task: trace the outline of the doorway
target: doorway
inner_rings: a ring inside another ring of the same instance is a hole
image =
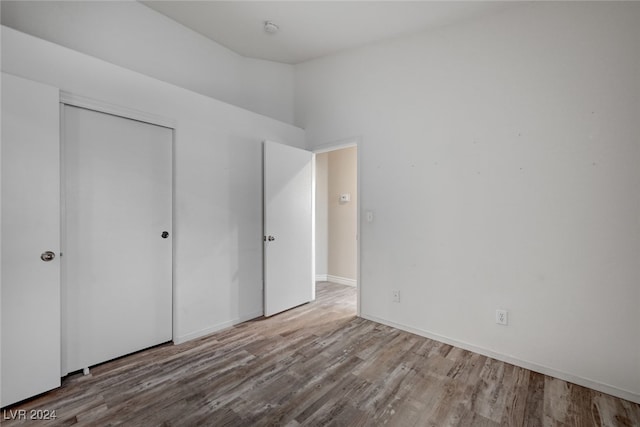
[[[358,161],[358,149],[357,142],[353,141],[316,150],[316,270],[316,281],[333,283],[358,288],[359,264],[359,220]]]

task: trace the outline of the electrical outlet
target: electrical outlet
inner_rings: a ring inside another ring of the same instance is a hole
[[[393,290],[392,293],[393,298],[393,302],[399,303],[400,301],[400,291],[398,290]]]
[[[499,309],[497,309],[495,313],[495,321],[497,324],[504,325],[508,325],[508,314],[507,310]]]

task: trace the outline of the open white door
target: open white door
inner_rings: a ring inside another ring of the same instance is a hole
[[[2,130],[1,147],[2,195],[1,306],[1,339],[0,406],[3,407],[60,386],[60,194],[59,153],[59,89],[2,73]]]
[[[264,270],[264,315],[270,316],[315,299],[314,240],[314,156],[311,152],[277,143],[265,141],[264,148]]]

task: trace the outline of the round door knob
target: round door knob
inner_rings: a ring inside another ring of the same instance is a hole
[[[268,241],[274,241],[275,239],[275,237],[273,236],[268,236]]]
[[[169,232],[165,231],[163,231],[161,235],[161,237],[165,239],[168,238],[169,234]]]
[[[55,257],[55,253],[51,251],[46,251],[42,253],[40,257],[42,261],[48,262],[53,260]]]

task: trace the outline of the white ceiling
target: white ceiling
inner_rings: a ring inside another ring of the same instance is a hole
[[[374,42],[407,34],[414,33],[449,24],[505,6],[508,2],[468,1],[142,1],[149,7],[196,31],[243,56],[293,64]],[[275,34],[264,33],[263,26],[265,20],[270,20],[279,25],[280,31]]]

